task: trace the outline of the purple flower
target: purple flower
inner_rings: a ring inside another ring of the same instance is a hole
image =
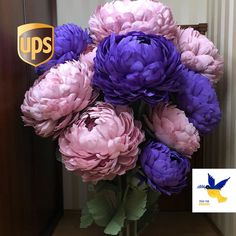
[[[177,95],[177,104],[180,109],[185,111],[186,115],[189,119],[190,123],[192,123],[198,130],[200,134],[206,134],[212,132],[217,126],[221,119],[221,112],[219,104],[216,93],[210,81],[205,77],[187,69],[183,70],[182,83],[180,87],[180,91]]]
[[[106,101],[113,104],[122,105],[131,103],[141,99],[150,104],[155,104],[161,101],[168,102],[169,92],[173,92],[178,90],[180,74],[183,67],[180,61],[180,55],[172,42],[166,39],[162,36],[151,35],[147,35],[141,32],[132,32],[125,35],[117,35],[113,34],[105,39],[98,47],[97,54],[95,60],[95,73],[93,83],[96,87],[103,91]]]
[[[190,164],[189,160],[180,154],[170,149],[165,145],[161,143],[156,141],[152,141],[147,144],[144,148],[140,156],[141,165],[145,174],[147,178],[147,182],[154,190],[159,191],[165,194],[170,195],[174,193],[178,193],[182,191],[183,188],[187,186],[187,175],[190,170]]]
[[[81,28],[74,24],[64,24],[64,25],[56,27],[55,30],[55,41],[54,54],[52,58],[52,59],[36,68],[36,73],[39,75],[43,74],[44,72],[48,70],[55,65],[63,63],[67,61],[69,61],[74,60],[72,59],[78,60],[81,53],[87,48],[88,44],[92,43],[92,39],[90,37],[87,31],[82,29]]]

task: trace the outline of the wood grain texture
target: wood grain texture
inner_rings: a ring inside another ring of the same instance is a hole
[[[208,29],[208,24],[206,23],[199,23],[201,24],[186,25],[180,25],[182,26],[180,27],[185,29],[191,27],[198,31],[202,34],[205,35],[207,33]]]
[[[6,9],[6,1],[0,1],[0,8],[1,24],[0,50],[1,54],[0,61],[0,123],[0,160],[1,164],[0,181],[0,235],[8,236],[13,235],[30,235],[32,228],[32,217],[31,219],[32,209],[31,193],[32,179],[30,178],[31,170],[30,164],[31,162],[31,154],[32,150],[29,144],[32,136],[30,130],[25,130],[20,118],[20,107],[25,91],[29,85],[29,80],[25,77],[26,71],[26,67],[24,63],[20,61],[17,55],[16,42],[16,32],[17,26],[24,23],[23,6],[22,1],[9,1]]]
[[[36,22],[45,18],[45,22],[50,23],[52,18],[51,10],[46,10],[53,1],[30,1],[30,8],[27,1],[19,0],[2,0],[0,3],[0,14],[1,18],[0,25],[0,50],[1,54],[0,61],[0,159],[1,166],[0,177],[0,235],[5,236],[29,236],[48,235],[48,228],[59,214],[62,210],[61,169],[55,158],[55,144],[48,140],[36,137],[31,128],[25,128],[21,118],[20,106],[23,100],[25,92],[33,82],[35,77],[31,68],[19,59],[17,52],[17,26],[33,20]],[[41,15],[40,11],[45,12]],[[27,11],[32,14],[26,14]]]
[[[43,139],[33,134],[32,138],[33,154],[32,152],[33,157],[32,172],[34,181],[32,190],[34,202],[33,201],[34,211],[33,217],[34,219],[34,228],[38,231],[36,235],[40,234],[46,235],[50,233],[51,227],[57,223],[57,221],[62,214],[63,209],[62,186],[62,179],[61,164],[56,159],[55,152],[56,154],[56,142],[52,142],[51,139]],[[24,0],[25,8],[25,17],[26,23],[37,22],[56,25],[56,0],[43,0],[39,1],[35,0]],[[31,85],[36,77],[37,78],[33,67],[27,65],[28,74],[27,75]]]

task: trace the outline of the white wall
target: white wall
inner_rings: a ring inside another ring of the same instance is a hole
[[[162,2],[169,6],[172,10],[175,18],[178,24],[191,24],[206,23],[207,21],[207,0],[161,0],[161,2]]]
[[[58,25],[65,23],[75,23],[83,27],[87,27],[87,24],[89,17],[96,7],[98,5],[108,1],[104,0],[57,0]],[[175,18],[178,24],[192,24],[205,23],[207,20],[207,16],[206,12],[207,6],[207,0],[164,0],[161,2],[165,3],[172,8]],[[87,195],[86,189],[86,185],[82,184],[80,178],[64,170],[63,173],[64,197],[64,209],[77,209],[83,206],[85,200]]]
[[[208,0],[208,11],[209,33],[209,37],[213,40],[220,50],[222,55],[224,56],[225,64],[225,72],[223,80],[218,84],[218,93],[220,100],[223,114],[223,118],[219,127],[214,133],[205,140],[204,155],[206,167],[219,168],[236,168],[236,65],[236,4],[235,0]],[[210,214],[210,216],[215,223],[220,229],[224,236],[232,236],[236,235],[236,214]]]
[[[60,25],[64,23],[74,23],[79,25],[83,27],[87,27],[87,24],[89,17],[92,13],[97,5],[107,2],[106,0],[57,0],[57,7],[58,21],[58,25]]]
[[[64,23],[72,23],[70,22],[76,23],[86,28],[89,17],[97,5],[101,4],[105,2],[112,1],[110,0],[57,0],[58,20],[58,24],[60,25]],[[179,24],[192,24],[205,23],[207,19],[206,8],[207,10],[207,0],[162,0],[161,2],[165,3],[166,5],[170,6],[173,11],[174,16],[176,20]]]

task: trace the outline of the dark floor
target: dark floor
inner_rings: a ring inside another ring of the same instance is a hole
[[[201,214],[183,213],[159,213],[157,216],[155,221],[143,232],[142,236],[196,236],[222,236],[215,227],[209,220],[206,216]],[[80,213],[76,211],[66,211],[64,215],[54,233],[53,236],[100,236],[104,235],[99,227],[93,226],[87,229],[79,229]]]

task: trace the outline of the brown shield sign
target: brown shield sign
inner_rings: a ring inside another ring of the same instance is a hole
[[[35,67],[40,65],[46,62],[51,59],[54,53],[54,27],[46,24],[36,23],[29,23],[31,24],[26,24],[22,25],[17,28],[18,33],[17,42],[18,54],[21,59],[27,63]]]

